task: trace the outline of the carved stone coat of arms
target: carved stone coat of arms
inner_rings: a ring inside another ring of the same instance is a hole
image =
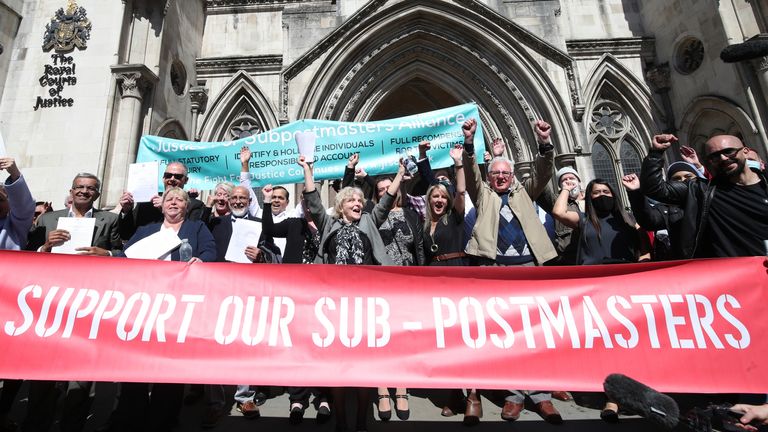
[[[51,19],[50,23],[46,25],[46,29],[43,38],[43,50],[47,52],[53,49],[57,52],[70,52],[76,47],[81,50],[85,49],[87,41],[90,39],[91,23],[88,19],[86,11],[83,7],[78,7],[74,0],[69,0],[66,11],[61,7]]]

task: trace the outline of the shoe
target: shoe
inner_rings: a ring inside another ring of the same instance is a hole
[[[501,412],[501,419],[508,421],[515,421],[519,418],[524,406],[523,403],[517,403],[509,401],[505,401],[504,405]]]
[[[390,401],[390,397],[388,393],[387,395],[378,395],[378,402],[377,406],[378,410],[379,418],[382,421],[389,421],[391,418],[391,404],[389,410],[381,410],[381,402],[384,400]]]
[[[563,401],[568,401],[572,399],[568,392],[564,391],[554,391],[552,392],[551,393],[551,397],[558,400]]]
[[[619,417],[617,412],[611,409],[606,408],[600,411],[600,418],[604,421],[608,423],[618,423],[619,421]]]
[[[302,423],[304,414],[304,408],[303,404],[299,403],[292,403],[290,408],[289,419],[289,423],[292,425],[297,425]]]
[[[261,406],[262,405],[266,402],[267,396],[262,392],[257,392],[254,396],[254,401],[257,406]]]
[[[483,414],[482,411],[482,404],[480,399],[476,392],[470,392],[466,400],[466,408],[464,416],[463,423],[466,426],[473,426],[478,424]]]
[[[457,414],[448,406],[447,405],[443,407],[441,412],[441,416],[446,417],[451,417]]]
[[[398,418],[404,421],[409,419],[410,411],[408,405],[408,400],[409,396],[407,394],[401,395],[395,394],[395,411]],[[397,407],[398,401],[402,401],[405,403],[406,407],[403,411]]]
[[[547,423],[554,424],[562,424],[563,420],[560,414],[553,405],[551,401],[547,400],[536,404],[537,410],[539,414]]]
[[[238,403],[237,410],[242,413],[244,417],[251,419],[255,419],[260,417],[260,412],[258,407],[255,402],[249,400],[243,403]]]
[[[202,429],[210,429],[215,427],[218,423],[221,418],[229,414],[225,407],[221,407],[213,405],[208,406],[202,420],[201,425]]]
[[[316,421],[317,424],[324,424],[328,422],[331,418],[331,411],[328,402],[321,402],[318,406],[317,410]]]

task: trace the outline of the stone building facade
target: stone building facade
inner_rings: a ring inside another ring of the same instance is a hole
[[[531,122],[541,117],[553,123],[558,166],[573,165],[588,178],[607,177],[617,183],[621,174],[637,171],[653,134],[668,130],[699,150],[706,137],[719,132],[735,133],[765,156],[768,107],[768,56],[727,64],[718,57],[724,48],[767,33],[768,3],[764,0],[153,0],[35,0],[0,0],[0,128],[10,153],[16,157],[38,199],[59,201],[76,171],[92,171],[105,179],[101,206],[115,205],[125,185],[128,164],[134,161],[140,135],[151,134],[190,140],[221,141],[246,136],[302,118],[362,121],[396,117],[474,101],[479,105],[487,137],[502,136],[521,176],[529,169],[535,147]],[[44,50],[47,26],[58,9],[83,8],[90,24],[89,38],[65,54]]]

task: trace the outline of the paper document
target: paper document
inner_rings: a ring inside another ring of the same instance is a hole
[[[261,222],[253,221],[246,219],[238,219],[232,222],[232,233],[225,257],[227,261],[242,263],[252,263],[245,254],[245,250],[247,246],[258,246],[259,239],[261,235],[262,227]]]
[[[314,157],[315,151],[316,136],[314,132],[302,132],[300,131],[295,133],[295,139],[297,143],[300,156],[305,156],[305,160],[310,163],[315,161]]]
[[[57,229],[69,231],[70,239],[60,246],[55,246],[51,249],[53,253],[70,254],[77,254],[76,248],[92,246],[92,242],[95,226],[96,218],[89,218],[59,217],[57,225]]]
[[[160,231],[136,242],[124,251],[126,257],[136,259],[159,259],[173,250],[181,244],[181,240],[175,232],[171,229],[161,229]]]
[[[127,185],[127,191],[133,195],[134,202],[150,202],[153,196],[157,195],[158,191],[159,161],[139,163],[130,164],[129,167]]]

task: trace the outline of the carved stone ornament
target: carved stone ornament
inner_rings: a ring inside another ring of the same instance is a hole
[[[614,139],[619,137],[627,131],[629,125],[627,117],[620,111],[606,104],[602,104],[593,111],[591,125],[594,131],[609,138]]]
[[[47,52],[53,49],[57,52],[64,53],[72,51],[76,47],[81,50],[87,49],[86,43],[90,38],[90,32],[92,28],[92,23],[88,20],[86,10],[82,7],[78,7],[75,0],[68,0],[67,9],[60,8],[51,19],[50,23],[46,24],[42,47],[43,51]]]
[[[646,78],[655,92],[660,93],[664,93],[669,91],[671,87],[670,68],[668,62],[649,68],[646,74]]]
[[[688,37],[679,43],[679,44],[675,52],[675,68],[682,74],[690,74],[697,70],[702,64],[704,60],[704,46],[702,41],[693,37]]]
[[[208,88],[201,86],[195,86],[190,88],[189,93],[191,104],[191,108],[192,112],[196,112],[202,114],[205,112],[207,106],[208,96]]]
[[[130,97],[142,100],[145,92],[158,82],[157,76],[143,64],[122,64],[110,66],[116,80],[120,86],[121,95],[124,99]]]

